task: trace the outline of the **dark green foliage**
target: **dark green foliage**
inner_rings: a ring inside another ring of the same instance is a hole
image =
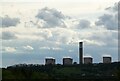
[[[112,63],[110,64],[92,64],[72,65],[67,66],[59,65],[34,65],[30,64],[32,65],[21,64],[8,67],[6,69],[4,68],[2,73],[3,75],[3,80],[7,79],[24,80],[41,79],[52,80],[56,80],[59,81],[61,80],[70,81],[74,80],[73,81],[77,80],[75,81],[95,81],[93,80],[102,81],[114,81],[120,79],[120,63]]]

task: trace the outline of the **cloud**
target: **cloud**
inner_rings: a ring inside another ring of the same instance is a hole
[[[68,52],[74,52],[74,50],[68,50]]]
[[[52,35],[52,34],[50,30],[48,29],[40,29],[40,30],[33,33],[33,35],[39,36],[45,38],[43,39],[47,39],[53,36]]]
[[[45,50],[51,50],[58,51],[63,49],[59,47],[55,47],[43,46],[45,47],[41,47],[38,49]]]
[[[88,45],[95,45],[100,46],[104,46],[106,44],[104,42],[92,39],[93,40],[85,39],[84,38],[83,42]]]
[[[107,14],[102,15],[104,16],[99,17],[98,21],[97,21],[94,23],[98,26],[103,26],[109,30],[117,30],[118,29],[118,25],[117,18],[115,16],[117,15]]]
[[[56,51],[61,50],[63,49],[58,47],[53,47],[52,50],[58,50]]]
[[[77,26],[78,30],[80,27],[80,29],[89,28],[91,23],[87,20],[83,19],[81,20],[80,20],[78,25]]]
[[[109,7],[104,10],[107,10],[109,11],[112,12],[110,11],[114,12],[118,12],[118,8],[119,2],[117,3],[115,3],[113,7]]]
[[[16,49],[13,47],[4,47],[4,51],[7,52],[16,52]]]
[[[102,26],[109,30],[117,30],[118,28],[118,21],[119,23],[118,18],[118,13],[115,12],[118,12],[118,4],[116,3],[115,2],[114,6],[106,8],[105,10],[109,11],[108,12],[98,18],[99,19],[95,22],[96,26]]]
[[[0,17],[0,20],[2,20],[2,27],[6,27],[15,26],[20,23],[20,19],[18,18],[11,18],[7,15],[4,17]]]
[[[34,50],[34,48],[32,46],[28,45],[27,46],[23,46],[24,49],[27,50]]]
[[[37,18],[43,20],[44,26],[44,27],[48,27],[48,28],[60,26],[65,26],[64,22],[65,16],[60,12],[55,9],[50,9],[46,7],[40,10],[39,11],[37,15],[36,16]]]
[[[17,38],[15,34],[9,31],[3,31],[2,33],[2,37],[0,37],[1,38],[4,40],[8,40],[15,39]]]
[[[41,47],[38,49],[47,50],[45,49],[50,50],[50,47]]]
[[[49,39],[51,36],[52,38],[52,34],[50,30],[48,29],[38,28],[40,29],[36,28],[22,28],[24,29],[20,28],[21,29],[23,30],[21,32],[20,30],[19,32],[19,27],[16,31],[12,30],[17,33],[17,35],[18,39],[23,40],[37,40],[41,41]]]
[[[96,31],[95,33],[94,31],[90,37],[88,37],[88,41],[89,40],[97,41],[95,42],[99,44],[98,45],[109,47],[116,47],[117,45],[118,36],[117,38],[118,32],[116,31]],[[109,40],[110,40],[110,41],[109,42]]]
[[[76,31],[70,29],[64,28],[55,28],[51,29],[51,31],[53,36],[48,39],[50,41],[55,42],[59,42],[61,44],[68,44],[72,42],[74,36],[74,39],[77,35]]]

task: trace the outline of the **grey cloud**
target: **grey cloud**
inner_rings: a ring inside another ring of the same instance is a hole
[[[118,8],[119,6],[118,5],[119,3],[115,3],[114,6],[111,7],[109,7],[104,10],[110,11],[108,13],[101,16],[98,18],[98,21],[95,22],[96,26],[103,26],[109,30],[118,30],[119,20],[118,19],[119,18],[118,16],[119,16],[119,13],[117,13],[119,11],[118,9],[120,9]],[[109,14],[108,14],[109,13]]]
[[[105,10],[117,12],[118,11],[118,7],[119,3],[115,3],[113,7],[109,7],[105,9]]]
[[[118,24],[117,17],[115,15],[109,14],[105,14],[103,15],[100,17],[99,18],[97,22],[96,20],[95,24],[98,26],[103,26],[107,28],[109,30],[117,30],[118,28]]]
[[[119,19],[119,14],[118,10],[119,12],[118,8],[119,10],[119,5],[120,3],[115,3],[114,6],[106,8],[105,10],[110,11],[109,14],[105,14],[99,17],[98,19],[99,20],[95,22],[96,26],[103,26],[109,30],[118,30],[119,22],[120,22]]]
[[[81,21],[80,19],[78,26],[77,24],[77,28],[83,28],[81,29],[88,28],[89,28],[91,23],[87,20],[82,19]]]
[[[50,9],[46,7],[40,10],[39,11],[37,15],[35,16],[39,19],[43,19],[41,20],[45,21],[45,23],[44,27],[52,27],[61,26],[65,26],[64,22],[65,16],[60,12],[55,9]]]
[[[118,40],[118,32],[111,32],[113,31],[107,32],[109,31],[103,32],[101,32],[97,31],[99,32],[94,32],[91,37],[87,38],[90,40],[95,40],[96,41],[105,43],[105,46],[110,47],[108,46],[115,47],[117,46],[117,41],[115,40]]]
[[[20,19],[18,18],[11,18],[8,16],[4,16],[6,17],[0,17],[0,19],[2,22],[1,21],[2,27],[6,27],[15,26],[19,23],[20,23]]]
[[[17,38],[14,33],[8,31],[4,31],[3,33],[2,31],[2,38],[3,40],[7,40],[16,39]]]

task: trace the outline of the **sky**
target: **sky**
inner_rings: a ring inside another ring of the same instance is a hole
[[[45,62],[45,58],[48,57],[52,57],[56,59],[56,63],[62,64],[62,58],[65,57],[72,57],[74,62],[78,62],[78,43],[82,41],[84,44],[84,56],[89,56],[93,57],[93,62],[96,63],[102,62],[102,57],[105,56],[110,56],[112,57],[112,61],[114,62],[118,60],[118,6],[118,0],[64,0],[66,1],[60,0],[25,0],[27,1],[21,0],[4,0],[0,1],[0,10],[3,12],[0,12],[0,43],[1,56],[2,63],[0,63],[1,67],[6,67],[11,65],[24,63],[31,64],[44,64]]]

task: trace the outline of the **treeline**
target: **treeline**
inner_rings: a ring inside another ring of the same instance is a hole
[[[120,63],[118,62],[114,63],[108,64],[89,64],[75,65],[77,64],[73,65],[59,65],[61,64],[55,65],[43,65],[35,64],[37,65],[29,64],[30,65],[25,64],[21,64],[10,66],[6,68],[2,68],[2,75],[3,81],[6,80],[11,80],[13,79],[18,81],[19,80],[34,80],[36,79],[41,81],[42,80],[50,80],[65,81],[63,80],[68,81],[74,80],[81,81],[95,81],[93,80],[98,81],[118,81],[116,80],[120,79]]]

